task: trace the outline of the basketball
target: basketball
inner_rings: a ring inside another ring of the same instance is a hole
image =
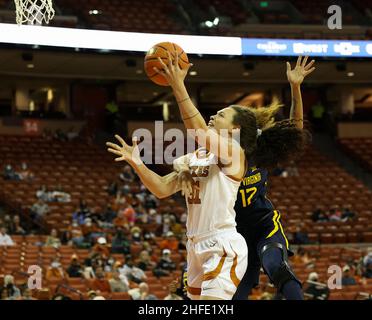
[[[171,54],[172,60],[178,55],[179,68],[184,69],[189,63],[187,55],[183,49],[178,45],[174,43],[168,42],[163,42],[155,45],[148,51],[145,57],[144,64],[144,68],[146,73],[150,80],[159,85],[164,86],[169,86],[167,81],[163,75],[157,73],[153,68],[156,67],[160,70],[162,70],[162,66],[158,60],[159,56],[165,64],[168,64],[168,56],[167,51]]]

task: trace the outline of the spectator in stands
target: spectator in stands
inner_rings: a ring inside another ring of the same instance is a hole
[[[107,191],[110,196],[116,196],[118,191],[118,185],[116,181],[114,181],[110,183],[106,188]]]
[[[312,215],[312,220],[315,222],[325,222],[329,221],[329,218],[327,214],[324,210],[320,209],[318,209],[314,211]]]
[[[295,231],[293,235],[293,244],[309,244],[310,242],[308,235],[303,229],[302,231],[300,226],[296,226],[295,229]]]
[[[48,205],[41,199],[38,199],[37,202],[32,205],[30,209],[31,212],[30,213],[34,221],[38,222],[44,218],[47,213],[49,213],[50,209]]]
[[[3,222],[2,224],[7,231],[8,232],[10,233],[10,231],[12,227],[12,221],[10,215],[9,216],[8,214],[4,216]]]
[[[135,177],[133,173],[132,169],[129,165],[125,165],[123,171],[119,176],[120,179],[122,180],[126,183],[132,183],[134,181]]]
[[[298,169],[294,161],[291,161],[287,167],[286,168],[287,176],[290,177],[298,177],[299,175]]]
[[[272,294],[268,292],[263,292],[260,297],[259,300],[273,300],[274,297],[273,294]]]
[[[26,233],[25,229],[22,224],[20,220],[20,219],[19,215],[14,215],[13,218],[13,220],[8,230],[10,234],[15,235],[25,235]]]
[[[4,226],[0,226],[0,246],[11,246],[15,245],[15,244],[11,237],[7,234],[6,229]]]
[[[356,214],[351,209],[351,205],[347,205],[343,210],[342,215],[341,217],[343,221],[352,221],[356,219]]]
[[[169,292],[167,296],[163,299],[166,300],[183,300],[183,298],[176,294],[177,291],[179,279],[178,279],[171,281],[171,282],[168,287]]]
[[[133,300],[157,300],[157,297],[154,295],[149,293],[149,288],[147,284],[148,283],[143,282],[141,283],[140,283],[138,288],[132,289],[128,291],[129,294]]]
[[[314,211],[313,212],[311,216],[312,221],[314,222],[318,222],[319,218],[319,217],[322,213],[322,209],[318,208]]]
[[[72,242],[70,243],[77,247],[82,247],[85,241],[85,240],[81,226],[80,227],[77,221],[78,220],[73,220],[72,224],[68,227],[68,235],[69,233],[68,240]]]
[[[113,209],[111,205],[112,204],[107,204],[105,212],[104,211],[103,217],[104,221],[109,222],[107,223],[112,223],[115,218],[116,218],[117,214]]]
[[[152,261],[151,262],[151,258],[148,252],[149,251],[144,250],[140,252],[139,257],[139,261],[137,265],[138,267],[139,268],[144,271],[148,271],[151,270],[156,267],[156,263]]]
[[[1,291],[1,295],[2,299],[10,300],[14,300],[20,297],[21,295],[20,291],[16,286],[14,282],[14,277],[11,275],[5,275],[4,280],[4,284],[0,291]]]
[[[372,277],[372,261],[368,261],[366,267],[365,267],[362,275],[364,278],[371,279]]]
[[[337,208],[333,208],[330,210],[329,217],[329,221],[335,221],[333,222],[340,221],[342,220],[342,212]]]
[[[13,167],[9,164],[5,166],[3,172],[3,178],[6,180],[19,180],[19,178],[18,174],[14,171]]]
[[[147,209],[154,209],[158,207],[159,201],[152,193],[146,192],[144,202],[144,207]]]
[[[326,284],[324,284],[318,283],[319,279],[319,275],[315,272],[311,272],[308,277],[308,286],[304,293],[308,300],[327,300],[330,292]]]
[[[41,199],[46,202],[50,201],[49,191],[48,190],[46,186],[47,185],[42,185],[38,191],[37,189],[36,196],[39,199]]]
[[[126,277],[120,277],[120,272],[116,271],[113,271],[112,273],[112,277],[109,281],[111,292],[128,292],[129,288],[129,283]]]
[[[365,267],[369,264],[372,263],[372,250],[371,246],[368,250],[368,251],[367,255],[363,257],[363,261],[362,262],[364,267]]]
[[[142,236],[142,232],[140,228],[136,226],[131,229],[131,238],[132,242],[137,243],[141,243],[143,240]]]
[[[23,290],[22,295],[16,300],[38,300],[32,296],[32,290],[27,287],[26,286]]]
[[[45,246],[51,247],[58,248],[61,246],[61,241],[58,237],[58,234],[56,229],[52,229],[50,234],[47,238],[45,244]]]
[[[163,250],[164,249],[168,249],[174,252],[176,252],[178,248],[179,242],[172,231],[168,231],[164,240],[161,241],[159,245],[159,248]]]
[[[117,193],[112,205],[113,209],[113,210],[118,212],[119,210],[127,205],[127,200],[125,195],[120,189]]]
[[[67,274],[68,272],[69,277],[74,278],[78,278],[83,277],[83,270],[82,266],[79,262],[78,260],[78,256],[75,254],[74,253],[71,257],[71,262],[67,269]]]
[[[293,257],[294,263],[298,263],[306,265],[307,268],[309,269],[313,267],[314,265],[315,259],[310,257],[309,253],[301,247],[299,247],[297,251],[297,254]]]
[[[30,169],[28,168],[27,163],[23,162],[21,165],[21,169],[18,173],[20,180],[29,181],[33,180],[34,179],[34,175]]]
[[[54,191],[51,192],[51,201],[58,202],[66,203],[71,201],[71,195],[63,190],[63,186],[59,185],[54,188]]]
[[[95,223],[93,223],[91,218],[86,218],[85,221],[84,225],[82,226],[82,230],[84,238],[85,238],[85,242],[92,243],[94,243],[98,237],[99,238],[102,234],[98,227]]]
[[[129,226],[126,218],[124,214],[124,211],[120,209],[116,217],[113,221],[114,226],[117,228],[128,229]]]
[[[155,235],[153,232],[147,230],[146,232],[145,230],[143,237],[146,242],[152,242],[150,243],[154,242],[156,236]]]
[[[102,292],[110,292],[111,290],[111,288],[109,282],[106,277],[105,273],[102,267],[97,267],[95,271],[95,275],[96,277],[92,283],[92,286],[94,290],[98,290]]]
[[[66,276],[59,259],[57,256],[56,258],[54,258],[51,264],[48,268],[46,274],[46,279],[48,280],[53,279],[57,279],[61,280],[65,279]]]
[[[170,230],[171,232],[171,220],[169,216],[170,215],[165,215],[167,216],[164,216],[163,220],[162,231],[162,235],[166,235]]]
[[[164,249],[162,252],[162,256],[156,267],[153,272],[155,276],[159,277],[163,276],[167,276],[171,273],[170,272],[176,269],[176,265],[175,264],[171,259],[171,251],[168,249]]]
[[[139,192],[135,195],[136,199],[140,201],[141,204],[145,204],[145,199],[148,193],[147,189],[146,188],[143,184],[140,184],[140,192]]]
[[[135,267],[132,259],[130,256],[126,256],[126,261],[122,268],[119,268],[118,271],[119,271],[121,275],[125,276],[130,281],[132,281],[138,284],[147,280],[146,273],[145,275],[144,271],[137,267]]]
[[[99,253],[103,258],[104,259],[108,259],[110,255],[110,250],[108,246],[107,247],[107,242],[106,238],[102,237],[99,237],[95,246],[93,247],[92,252],[97,253]]]
[[[130,227],[131,227],[135,224],[136,220],[136,213],[134,209],[131,205],[128,205],[127,208],[125,208],[123,212],[126,219]]]
[[[122,228],[118,228],[112,240],[111,247],[111,252],[114,253],[121,253],[125,255],[130,253],[130,244],[127,238],[124,233]]]
[[[346,264],[343,268],[342,286],[355,285],[357,284],[355,279],[350,273],[350,267],[347,265]]]
[[[154,251],[152,247],[150,242],[146,241],[144,241],[143,244],[143,251],[147,251],[147,252],[151,258],[152,259],[153,259]],[[155,244],[155,241],[153,241],[153,244]]]

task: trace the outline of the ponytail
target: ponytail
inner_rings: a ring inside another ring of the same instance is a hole
[[[274,168],[280,164],[286,163],[290,161],[298,159],[303,153],[307,144],[311,143],[311,133],[307,130],[297,128],[294,122],[290,120],[283,120],[285,121],[276,122],[268,128],[263,130],[261,135],[257,139],[257,147],[254,156],[255,162],[258,167],[265,168]]]
[[[273,99],[272,103],[268,106],[261,107],[255,108],[247,107],[253,112],[254,116],[255,114],[257,127],[260,129],[265,129],[270,127],[274,125],[275,121],[275,116],[283,106],[277,99]]]
[[[307,144],[311,142],[311,133],[307,130],[297,128],[294,122],[290,120],[275,122],[274,117],[281,107],[280,103],[274,102],[268,107],[263,107],[255,109],[236,105],[230,106],[237,112],[232,122],[240,127],[240,143],[245,152],[246,157],[249,162],[261,168],[272,169],[279,165],[299,158],[303,153]]]

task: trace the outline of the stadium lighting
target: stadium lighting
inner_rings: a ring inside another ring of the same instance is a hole
[[[213,22],[214,25],[217,26],[219,22],[219,18],[217,17],[216,17]]]
[[[205,20],[205,25],[210,28],[214,26],[212,25],[214,25],[212,21],[207,20],[206,22]]]
[[[91,15],[98,15],[100,12],[98,10],[94,9],[95,10],[90,10],[89,13]]]

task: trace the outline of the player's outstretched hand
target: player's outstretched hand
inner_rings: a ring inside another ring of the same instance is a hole
[[[154,67],[154,69],[157,73],[161,74],[165,77],[169,84],[173,89],[177,87],[177,85],[182,84],[192,64],[190,63],[186,68],[182,69],[179,66],[178,57],[177,53],[174,59],[172,59],[171,55],[168,50],[167,52],[168,58],[168,64],[165,64],[159,56],[158,60],[162,67],[162,70],[157,69],[159,68]]]
[[[182,195],[188,197],[192,196],[193,192],[193,186],[196,187],[198,186],[194,186],[194,181],[189,171],[179,171],[177,179],[178,186],[179,188],[180,186]]]
[[[307,65],[308,55],[304,58],[301,57],[303,56],[299,56],[297,60],[296,67],[292,70],[289,62],[286,63],[287,67],[287,78],[291,85],[299,85],[303,82],[304,78],[315,70],[315,67],[312,67],[315,62],[315,60],[311,60]]]
[[[132,140],[133,144],[133,146],[129,146],[119,135],[115,135],[115,137],[120,143],[120,145],[109,142],[106,142],[106,144],[109,148],[107,150],[112,153],[119,156],[118,158],[115,158],[115,161],[127,161],[128,163],[135,164],[139,164],[142,162],[141,161],[137,144],[137,139],[135,136]]]

